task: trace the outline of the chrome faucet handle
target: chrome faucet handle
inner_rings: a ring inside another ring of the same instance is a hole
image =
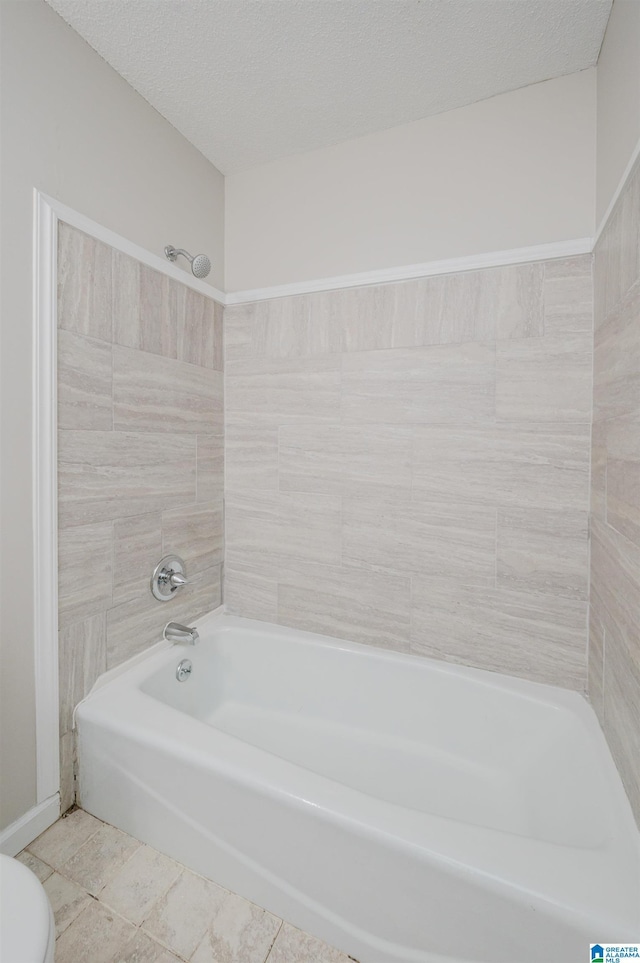
[[[153,596],[160,601],[167,601],[172,598],[176,591],[188,583],[184,561],[176,555],[166,555],[157,565],[152,575],[150,585]]]

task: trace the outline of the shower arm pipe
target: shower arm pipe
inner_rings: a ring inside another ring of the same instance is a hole
[[[211,263],[209,258],[205,254],[200,254],[193,256],[183,249],[178,249],[168,244],[164,249],[165,256],[172,262],[175,262],[178,256],[182,255],[190,262],[192,272],[195,277],[202,278],[207,277],[211,269]]]

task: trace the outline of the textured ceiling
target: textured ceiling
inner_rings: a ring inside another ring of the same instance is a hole
[[[244,169],[281,157],[314,149],[481,100],[503,92],[595,65],[613,0],[48,0],[52,7],[147,100],[225,174]]]

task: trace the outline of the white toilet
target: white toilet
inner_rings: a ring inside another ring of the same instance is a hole
[[[0,963],[54,963],[55,927],[52,909],[42,884],[30,870],[16,859],[0,854]]]

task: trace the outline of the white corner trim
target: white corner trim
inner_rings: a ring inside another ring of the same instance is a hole
[[[35,806],[17,820],[11,824],[0,833],[0,853],[11,856],[15,856],[20,852],[59,818],[60,814],[60,801],[59,794],[57,793]]]
[[[402,267],[380,269],[371,271],[257,289],[227,293],[225,303],[231,305],[324,291],[388,283],[535,261],[556,259],[592,253],[593,239],[589,237],[507,250],[410,265]]]
[[[225,304],[225,293],[184,271],[166,259],[152,253],[138,245],[49,196],[41,193],[40,197],[47,203],[58,219],[109,245],[190,288],[222,304]]]
[[[598,241],[605,227],[611,216],[619,198],[622,193],[640,155],[640,141],[639,139],[632,154],[606,210],[598,226],[594,239],[594,248]]]
[[[57,335],[57,216],[46,199],[34,190],[33,311],[33,375],[32,397],[33,405],[32,448],[33,476],[32,505],[33,525],[35,684],[36,722],[36,800],[39,805],[60,791],[58,677],[57,506],[57,379],[56,375]]]

